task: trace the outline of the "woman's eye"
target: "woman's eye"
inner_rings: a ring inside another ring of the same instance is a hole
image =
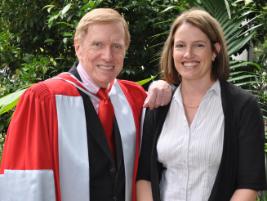
[[[185,46],[182,44],[175,44],[175,48],[178,49],[183,48]]]
[[[199,44],[195,44],[195,47],[201,48],[206,46],[205,45],[201,43],[197,43]]]

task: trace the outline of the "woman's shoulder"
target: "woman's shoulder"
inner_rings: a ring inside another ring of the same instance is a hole
[[[223,97],[226,97],[232,102],[244,103],[248,101],[257,101],[255,96],[247,90],[243,89],[239,86],[237,86],[231,83],[224,81],[222,81],[220,82],[221,86],[221,92]]]

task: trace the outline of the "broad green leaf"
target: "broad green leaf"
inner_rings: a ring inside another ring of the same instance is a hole
[[[245,38],[244,37],[242,41],[238,41],[238,40],[235,41],[229,45],[229,49],[228,52],[229,50],[229,55],[231,55],[237,52],[246,44],[251,40],[252,36],[253,35],[249,35],[249,36]]]
[[[13,93],[7,95],[1,98],[0,99],[0,115],[1,115],[11,110],[16,106],[17,102],[18,101],[20,96],[23,94],[26,89],[22,89],[20,90],[19,90]]]
[[[65,15],[70,9],[72,5],[70,2],[69,4],[68,4],[62,9],[61,13],[61,17],[64,17]]]

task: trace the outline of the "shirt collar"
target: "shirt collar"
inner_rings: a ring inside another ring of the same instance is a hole
[[[221,91],[220,87],[220,83],[219,80],[216,80],[210,88],[208,89],[207,93],[213,93],[217,95],[220,95],[220,91]]]
[[[221,91],[220,84],[220,83],[217,79],[208,90],[205,96],[208,94],[212,94],[220,96]],[[183,104],[181,92],[181,85],[179,85],[175,92],[173,96],[173,99],[177,101],[181,104]]]
[[[92,93],[96,94],[99,90],[100,87],[95,84],[92,80],[91,78],[85,70],[83,66],[82,66],[80,62],[77,67],[77,70],[81,78],[83,84],[85,88],[91,92]]]

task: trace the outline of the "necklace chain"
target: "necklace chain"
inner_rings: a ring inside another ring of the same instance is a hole
[[[186,105],[184,102],[183,105],[187,108],[198,108],[199,107],[199,103],[198,105]]]

